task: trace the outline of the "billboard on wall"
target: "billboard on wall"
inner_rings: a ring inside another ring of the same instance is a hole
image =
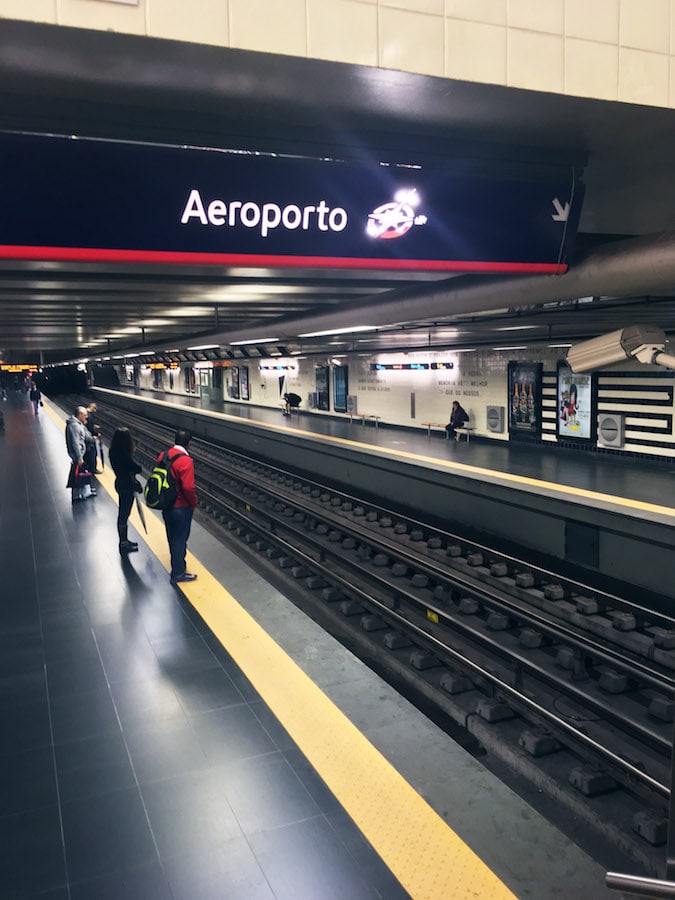
[[[592,374],[575,374],[565,363],[560,363],[558,367],[557,380],[557,433],[559,438],[567,439],[590,440],[594,437],[592,431],[595,418],[593,414],[593,407]]]
[[[465,172],[384,165],[375,160],[353,163],[242,152],[163,146],[67,137],[0,133],[0,258],[198,264],[219,264],[483,272],[565,272],[568,249],[576,232],[584,191],[571,168],[561,168],[544,180],[532,178],[523,166],[522,177],[489,177]]]
[[[509,387],[509,432],[514,435],[518,434],[525,435],[538,436],[541,431],[541,401],[542,367],[541,363],[524,363],[512,361],[508,365]]]

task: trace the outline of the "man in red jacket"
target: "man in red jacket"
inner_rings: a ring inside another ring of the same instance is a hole
[[[188,453],[188,448],[192,435],[188,430],[179,429],[176,433],[174,446],[168,450],[171,472],[177,491],[177,497],[172,507],[162,511],[169,545],[171,560],[171,569],[170,580],[172,584],[183,582],[194,581],[198,575],[186,572],[186,560],[187,542],[189,537],[193,512],[197,505],[197,497],[195,489],[194,462]]]

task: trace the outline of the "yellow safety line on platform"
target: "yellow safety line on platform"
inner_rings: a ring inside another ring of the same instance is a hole
[[[515,896],[471,849],[457,835],[337,707],[193,555],[188,552],[188,569],[198,575],[197,581],[181,585],[180,589],[254,686],[377,853],[414,900],[515,900]],[[160,515],[147,509],[148,535],[136,524],[140,536],[169,572],[167,541]],[[107,466],[98,482],[115,498],[113,473]],[[66,422],[46,403],[52,419],[63,427]]]
[[[418,463],[422,460],[435,468],[479,477],[493,483],[503,482],[518,486],[528,486],[540,491],[567,495],[576,499],[584,499],[600,505],[611,503],[628,509],[658,514],[675,520],[675,509],[647,502],[589,490],[556,482],[551,482],[520,475],[439,458],[378,445],[365,444],[351,440],[288,427],[287,430],[303,436],[335,443],[370,448],[376,447],[377,452]],[[256,423],[256,425],[266,425],[277,430],[286,426],[269,426],[265,423]]]

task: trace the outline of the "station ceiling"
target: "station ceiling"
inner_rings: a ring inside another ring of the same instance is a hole
[[[630,324],[651,323],[675,334],[675,111],[453,81],[393,71],[4,20],[0,34],[0,130],[73,135],[177,145],[199,146],[451,168],[468,160],[489,168],[571,166],[582,172],[587,191],[569,272],[580,276],[496,276],[364,271],[8,261],[0,262],[0,352],[5,361],[45,363],[128,354],[142,350],[250,340],[273,331],[278,338],[273,352],[326,354],[434,347],[492,347],[573,342]],[[366,309],[377,331],[349,332],[350,322],[363,321]],[[630,259],[629,278],[602,276]],[[300,333],[348,329],[340,335],[299,338]],[[271,351],[254,343],[247,352],[255,357]]]

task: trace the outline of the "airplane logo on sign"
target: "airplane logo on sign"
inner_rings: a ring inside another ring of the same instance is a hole
[[[369,236],[378,239],[395,239],[403,236],[415,225],[422,225],[427,223],[427,217],[422,215],[416,215],[413,207],[419,203],[419,198],[416,189],[404,189],[397,192],[393,201],[379,206],[369,215],[366,230]]]

